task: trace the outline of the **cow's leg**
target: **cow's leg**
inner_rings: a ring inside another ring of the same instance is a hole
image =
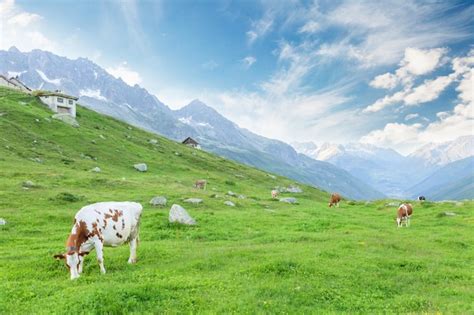
[[[101,240],[97,238],[97,239],[94,240],[94,246],[96,250],[97,258],[97,260],[99,264],[101,273],[104,274],[106,273],[105,267],[104,267],[103,248],[103,244]]]
[[[339,202],[337,202],[336,207],[340,208],[339,207]]]
[[[83,270],[83,268],[84,256],[79,255],[79,262],[78,273],[81,274]]]
[[[130,256],[128,262],[129,264],[133,264],[136,263],[137,259],[136,252],[138,244],[138,234],[137,236],[133,238],[130,242]]]

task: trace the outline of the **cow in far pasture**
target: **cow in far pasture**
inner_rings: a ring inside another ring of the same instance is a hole
[[[404,221],[407,228],[410,224],[410,218],[413,212],[413,208],[411,204],[407,203],[406,205],[405,203],[400,205],[397,211],[397,219],[396,217],[397,225],[398,227],[402,227],[403,223]]]
[[[422,195],[417,198],[419,202],[420,201],[425,201],[426,200],[425,196]]]
[[[339,204],[342,198],[341,197],[338,193],[332,193],[330,199],[329,203],[329,207],[330,207],[334,206],[339,207]]]
[[[206,180],[197,180],[195,183],[194,187],[198,189],[201,189],[206,190],[207,182]]]
[[[279,191],[277,190],[273,190],[272,189],[271,194],[272,199],[276,199],[278,197],[279,193]]]

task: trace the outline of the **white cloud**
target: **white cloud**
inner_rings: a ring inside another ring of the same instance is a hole
[[[453,82],[452,78],[448,76],[440,76],[433,80],[428,80],[423,83],[415,88],[409,93],[404,97],[403,102],[407,105],[415,105],[428,102],[437,99],[441,93],[449,84]]]
[[[0,49],[7,49],[13,46],[15,46],[22,51],[30,51],[37,48],[50,51],[57,52],[59,45],[41,31],[41,21],[44,19],[40,15],[22,10],[17,6],[13,0],[7,0],[0,3]]]
[[[421,146],[418,142],[418,135],[422,126],[421,124],[408,125],[399,123],[387,123],[383,129],[371,131],[370,133],[360,139],[360,142],[375,145],[381,147],[392,148],[404,154],[408,153],[415,146]]]
[[[414,119],[420,116],[419,115],[418,113],[417,113],[413,113],[415,114],[410,114],[406,115],[404,120],[407,121]]]
[[[397,86],[399,82],[399,78],[395,75],[390,73],[384,73],[386,74],[379,75],[374,78],[369,84],[371,86],[375,88],[392,89]]]
[[[208,70],[212,70],[216,69],[219,65],[218,63],[213,60],[210,60],[202,64],[202,68]]]
[[[311,20],[307,22],[299,29],[300,34],[301,33],[314,33],[320,30],[321,28],[320,24],[318,22]]]
[[[140,84],[142,81],[142,79],[138,72],[134,71],[135,70],[130,69],[126,61],[124,61],[119,64],[115,66],[106,68],[106,71],[113,76],[117,78],[121,78],[124,82],[131,86],[133,86],[136,84]]]
[[[248,42],[251,46],[258,38],[265,36],[271,29],[274,22],[273,13],[272,15],[269,11],[267,14],[263,16],[260,20],[252,22],[251,29],[252,30],[247,31],[246,34]]]
[[[248,69],[249,68],[258,60],[254,57],[252,56],[248,56],[242,59],[242,63],[244,64],[244,67]]]

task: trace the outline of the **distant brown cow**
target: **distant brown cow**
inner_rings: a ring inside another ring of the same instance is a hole
[[[397,219],[396,219],[398,228],[399,227],[402,227],[403,220],[405,222],[406,227],[408,227],[410,222],[410,216],[412,215],[413,211],[412,205],[410,204],[401,204],[398,209],[397,212]]]
[[[199,189],[203,189],[205,190],[207,185],[207,181],[205,180],[197,180],[195,183],[194,187]]]
[[[342,198],[341,197],[338,193],[333,193],[330,198],[329,207],[332,207],[334,205],[337,207],[339,207],[339,202],[340,202]]]

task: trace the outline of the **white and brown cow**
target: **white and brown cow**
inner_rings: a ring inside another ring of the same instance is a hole
[[[194,187],[200,189],[206,190],[207,182],[206,180],[197,180],[195,183]]]
[[[329,203],[329,207],[332,207],[333,205],[337,207],[339,207],[339,204],[342,198],[341,197],[338,193],[332,193],[330,199]]]
[[[405,226],[408,227],[410,222],[410,218],[413,212],[413,208],[411,204],[401,204],[398,209],[397,212],[397,217],[396,219],[398,228],[399,227],[401,227],[403,222],[405,222]]]
[[[279,191],[277,190],[273,190],[272,189],[271,194],[272,199],[276,199],[278,197],[279,193]]]
[[[141,204],[133,202],[102,202],[85,206],[79,210],[75,216],[74,224],[71,232],[66,242],[66,253],[55,255],[55,259],[64,259],[70,271],[71,279],[77,279],[82,271],[84,258],[89,252],[95,248],[101,273],[105,273],[103,254],[103,246],[110,246],[114,247],[129,242],[130,244],[130,255],[128,263],[136,263],[136,251],[138,243],[140,218],[143,208]]]

